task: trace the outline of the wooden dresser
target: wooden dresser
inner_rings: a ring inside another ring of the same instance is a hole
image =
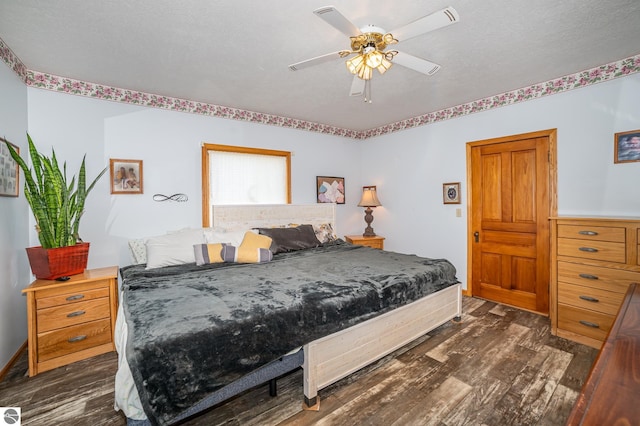
[[[613,326],[596,360],[567,421],[567,425],[640,425],[640,409],[637,405],[640,401],[640,327],[640,284],[631,284]]]
[[[367,237],[360,235],[347,235],[345,237],[346,241],[352,244],[367,246],[372,248],[379,249],[384,249],[384,242],[385,238],[380,236]]]
[[[28,287],[23,290],[27,297],[29,368],[29,375],[33,376],[39,373],[100,354],[115,350],[113,336],[118,303],[117,294],[117,280],[118,268],[114,266],[105,268],[87,270],[82,274],[74,275],[67,281],[63,282],[52,280],[36,280]]]
[[[600,349],[613,323],[617,312],[630,283],[640,281],[640,218],[570,217],[551,217],[551,268],[550,313],[552,334]]]

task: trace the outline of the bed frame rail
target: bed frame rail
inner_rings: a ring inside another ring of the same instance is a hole
[[[462,304],[461,285],[457,284],[384,314],[315,341],[304,346],[304,402],[307,408],[318,409],[319,401],[317,397],[318,391],[394,351],[450,320],[462,316]]]

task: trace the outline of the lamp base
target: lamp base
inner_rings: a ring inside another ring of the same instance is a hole
[[[362,235],[364,237],[373,237],[377,236],[371,227],[367,227]]]
[[[374,219],[372,214],[373,210],[369,207],[367,207],[365,211],[365,216],[364,218],[367,225],[363,234],[361,234],[365,237],[372,237],[376,236],[374,230],[371,226],[371,224],[373,220]]]

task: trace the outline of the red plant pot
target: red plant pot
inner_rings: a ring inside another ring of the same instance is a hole
[[[52,280],[72,275],[80,274],[86,269],[90,243],[78,243],[77,245],[49,249],[45,249],[40,246],[26,248],[27,253],[32,272],[38,279]]]

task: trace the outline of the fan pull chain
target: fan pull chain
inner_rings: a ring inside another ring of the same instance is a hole
[[[364,102],[367,103],[371,104],[372,103],[371,90],[371,80],[365,80],[364,98]]]

